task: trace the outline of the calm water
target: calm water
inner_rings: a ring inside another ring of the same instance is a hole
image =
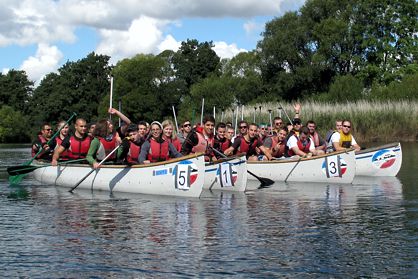
[[[0,266],[2,277],[69,278],[103,277],[112,278],[150,277],[154,278],[191,277],[235,277],[258,278],[264,277],[333,278],[361,277],[418,278],[418,144],[403,144],[404,162],[398,178],[364,179],[355,181],[354,185],[294,184],[275,184],[271,187],[240,194],[204,192],[201,200],[94,192],[76,190],[72,195],[62,188],[40,185],[29,176],[24,179],[19,187],[9,187],[5,167],[22,163],[31,158],[27,148],[0,147],[0,238]]]

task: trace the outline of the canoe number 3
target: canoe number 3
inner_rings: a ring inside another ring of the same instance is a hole
[[[325,163],[326,169],[326,174],[328,178],[333,177],[342,177],[341,167],[340,156],[338,155],[336,156],[334,156],[326,157],[326,165]]]

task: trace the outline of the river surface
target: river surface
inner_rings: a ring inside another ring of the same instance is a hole
[[[275,184],[271,187],[244,193],[204,192],[200,199],[192,199],[85,191],[77,189],[72,195],[68,189],[38,184],[29,174],[18,186],[9,187],[6,167],[20,164],[31,158],[28,147],[0,146],[0,269],[2,278],[176,278],[232,278],[418,278],[418,143],[404,143],[403,148],[403,166],[397,178],[356,179],[353,185],[301,184]]]

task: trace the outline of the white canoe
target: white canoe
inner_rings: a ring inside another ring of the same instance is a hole
[[[205,178],[204,189],[213,190],[220,190],[237,191],[241,192],[245,191],[247,183],[247,163],[245,155],[241,156],[231,157],[205,164]]]
[[[205,173],[205,167],[204,156],[201,154],[196,154],[174,159],[168,161],[143,165],[134,165],[130,166],[122,165],[103,165],[96,171],[91,174],[77,187],[81,189],[100,190],[119,192],[174,196],[191,197],[199,197],[203,188]],[[64,166],[50,166],[36,169],[33,173],[36,180],[44,184],[60,186],[72,188],[92,170],[90,166],[85,164],[69,164]],[[36,162],[34,165],[45,165],[45,163]]]
[[[339,183],[352,183],[355,175],[355,159],[354,150],[351,149],[346,151],[334,152],[309,158],[295,159],[286,159],[271,161],[248,161],[247,166],[248,170],[258,176],[268,178],[277,181],[286,181],[303,182]],[[256,178],[251,175],[247,177],[252,180]]]
[[[356,152],[356,176],[396,176],[400,169],[402,164],[402,155],[401,144],[398,142],[371,148],[366,149]]]

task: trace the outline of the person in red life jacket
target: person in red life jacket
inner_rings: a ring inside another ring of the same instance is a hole
[[[113,133],[118,139],[117,138],[118,143],[121,143],[127,131],[127,129],[131,123],[131,120],[122,113],[116,109],[114,108],[109,108],[108,111],[109,114],[114,115],[115,115],[122,121],[123,125],[122,125],[116,129],[116,134],[114,130]],[[113,125],[113,123],[111,123],[112,127]],[[113,131],[113,126],[112,128]]]
[[[56,138],[55,138],[51,140],[53,133],[51,126],[49,123],[44,123],[41,127],[41,131],[38,133],[37,137],[33,143],[31,153],[33,158],[39,152],[35,159],[39,159],[50,160],[52,159],[52,155],[56,146]],[[47,144],[50,140],[52,141],[48,144]],[[40,153],[39,150],[43,150]]]
[[[226,131],[227,127],[225,123],[221,122],[216,125],[216,133],[215,137],[214,144],[213,148],[221,152],[222,153],[232,145],[231,141],[226,137]],[[215,151],[214,155],[218,158],[222,157],[217,153]]]
[[[284,128],[279,128],[277,134],[274,135],[266,138],[263,143],[263,146],[267,149],[268,149],[270,153],[273,158],[279,158],[287,156],[286,138],[287,134],[287,130]],[[263,160],[267,160],[267,159],[266,155],[263,159]]]
[[[57,125],[57,130],[60,130],[60,132],[56,139],[57,144],[55,150],[61,145],[64,139],[68,136],[69,132],[69,125],[65,122],[67,121],[60,121]],[[61,155],[61,160],[67,160],[69,159],[67,150],[66,152],[65,150]]]
[[[262,141],[263,141],[269,136],[268,131],[267,124],[263,123],[259,125],[258,133]]]
[[[182,144],[181,144],[179,139],[177,137],[176,133],[174,133],[174,125],[172,121],[170,120],[165,120],[161,123],[163,128],[163,132],[162,136],[165,141],[171,142],[176,149],[177,149],[180,153]]]
[[[139,163],[142,164],[152,163],[164,161],[168,160],[171,158],[176,158],[182,156],[173,145],[171,142],[165,141],[162,137],[162,125],[157,121],[153,121],[150,126],[150,135],[149,139],[144,142],[141,148],[139,159]]]
[[[224,154],[228,156],[232,154],[236,154],[245,153],[248,161],[255,161],[259,160],[258,156],[262,157],[263,153],[264,153],[270,161],[271,157],[270,152],[262,144],[262,140],[257,136],[258,124],[253,123],[248,126],[248,133],[242,136],[237,137],[231,147],[224,151]]]
[[[145,139],[141,137],[141,136],[138,132],[138,125],[132,124],[127,128],[127,129],[126,133],[129,138],[129,141],[123,141],[122,144],[122,153],[120,157],[125,159],[123,160],[129,164],[138,164],[139,162],[139,156],[141,149],[142,144],[145,142]]]
[[[214,145],[214,132],[215,120],[213,116],[205,116],[203,120],[203,126],[198,126],[191,131],[182,146],[181,153],[184,155],[188,155],[188,154],[201,152],[205,154],[205,161],[209,161],[216,158],[212,149]]]
[[[62,158],[63,154],[66,154],[67,158],[72,160],[77,159],[81,159],[86,157],[89,150],[92,139],[87,132],[87,127],[86,122],[83,118],[78,118],[75,123],[74,127],[75,131],[73,135],[68,135],[56,149],[55,149],[51,164],[55,167],[58,163],[58,159]]]
[[[231,141],[232,144],[232,139],[234,136],[234,129],[231,125],[230,127],[227,123],[226,128],[226,132],[225,137]]]
[[[351,121],[347,120],[343,120],[342,123],[342,127],[340,131],[333,134],[332,135],[330,140],[328,144],[331,149],[332,147],[333,151],[340,151],[344,150],[348,148],[353,148],[357,151],[361,151],[361,148],[357,143],[353,136],[352,137],[351,130],[352,126]]]
[[[309,130],[309,133],[312,138],[315,145],[315,149],[324,151],[325,153],[327,146],[327,144],[325,140],[317,133],[316,128],[316,124],[313,120],[309,120],[306,124],[306,126]]]
[[[93,168],[96,169],[100,167],[99,162],[103,160],[106,156],[118,146],[117,138],[113,135],[113,126],[107,119],[103,119],[96,123],[95,131],[94,129],[93,134],[94,138],[91,142],[90,147],[87,154],[86,159]],[[122,151],[121,148],[117,150],[119,151],[113,153],[106,161],[115,161],[119,158]]]
[[[320,150],[316,150],[313,141],[314,140],[310,137],[309,130],[307,127],[303,127],[300,131],[299,136],[293,135],[288,139],[287,143],[289,156],[294,156],[296,155],[302,157],[308,157],[308,158],[314,155],[324,154],[324,152]]]

